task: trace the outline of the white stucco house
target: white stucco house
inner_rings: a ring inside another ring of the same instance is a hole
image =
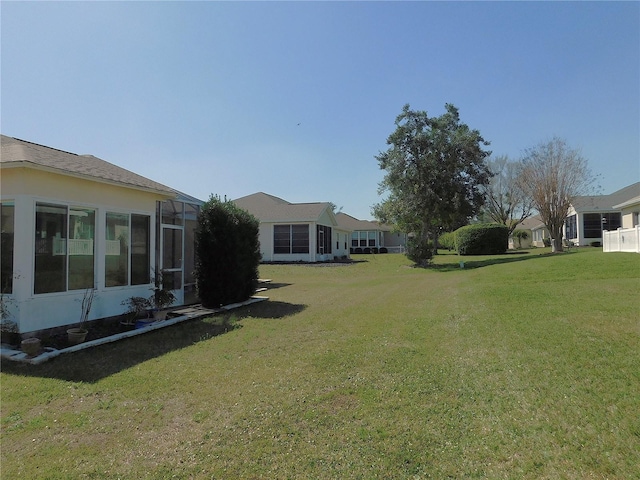
[[[631,252],[640,253],[640,195],[614,206],[614,208],[619,208],[622,216],[622,226],[616,230],[603,231],[603,252]]]
[[[292,203],[269,194],[259,192],[233,200],[237,206],[249,212],[259,220],[259,237],[262,262],[322,262],[349,256],[348,242],[351,232],[338,224],[330,202]]]
[[[623,226],[621,205],[636,197],[640,196],[640,181],[607,195],[579,196],[573,199],[564,228],[564,238],[578,246],[587,246],[593,244],[600,244],[603,240],[603,231],[614,231]]]
[[[153,272],[162,270],[165,286],[174,292],[177,305],[196,302],[194,271],[195,262],[194,233],[201,201],[91,155],[80,155],[2,135],[0,139],[1,263],[1,281],[3,297],[21,334],[77,323],[80,319],[82,297],[88,289],[95,289],[95,298],[88,320],[120,315],[127,309],[120,303],[133,296],[149,297]]]
[[[622,228],[626,229],[629,228],[633,228],[640,225],[640,195],[634,197],[629,200],[613,206],[615,208],[620,209],[622,217]]]
[[[379,252],[380,250],[394,253],[405,252],[407,243],[407,233],[394,232],[392,226],[373,221],[360,220],[340,211],[336,216],[339,225],[345,229],[352,231],[350,243],[350,253],[371,253],[375,251]]]

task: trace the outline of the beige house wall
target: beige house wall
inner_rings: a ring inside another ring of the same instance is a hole
[[[1,173],[0,194],[3,202],[10,201],[15,204],[14,253],[13,316],[23,333],[51,328],[78,322],[80,318],[80,307],[84,291],[68,291],[40,294],[33,294],[36,204],[40,202],[60,205],[93,208],[96,212],[95,245],[95,277],[96,293],[89,320],[118,315],[125,311],[122,301],[133,296],[150,296],[150,285],[127,286],[106,288],[104,258],[106,253],[105,230],[107,212],[136,213],[150,216],[150,237],[151,267],[155,265],[155,247],[156,201],[166,199],[169,195],[132,189],[71,176],[66,176],[35,169],[17,168],[2,168]]]

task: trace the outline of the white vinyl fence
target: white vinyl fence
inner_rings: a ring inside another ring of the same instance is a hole
[[[632,228],[620,229],[613,231],[603,231],[603,252],[633,252],[640,253],[640,225]]]

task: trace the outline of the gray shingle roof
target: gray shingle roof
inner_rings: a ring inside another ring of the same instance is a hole
[[[137,174],[91,155],[80,155],[33,143],[0,134],[0,163],[2,167],[24,166],[34,168],[40,168],[66,175],[78,176],[137,189],[149,190],[161,193],[174,195],[175,191],[169,187]]]
[[[277,197],[260,192],[233,200],[237,206],[247,211],[263,222],[274,222],[317,221],[327,208],[331,209],[331,204],[327,202],[303,203],[291,203]]]
[[[640,195],[640,182],[638,182],[607,195],[581,196],[575,198],[572,204],[576,210],[579,212],[603,210],[617,210],[614,206],[621,204],[635,197]]]
[[[533,230],[544,227],[544,224],[541,219],[540,215],[535,215],[525,219],[516,226],[515,230]]]
[[[341,212],[335,215],[339,226],[352,231],[390,231],[392,230],[391,226],[372,221],[360,220],[347,214]]]

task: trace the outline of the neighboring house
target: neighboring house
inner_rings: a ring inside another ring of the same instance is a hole
[[[620,205],[640,195],[640,181],[608,195],[584,196],[576,197],[573,201],[566,220],[564,230],[564,238],[578,246],[587,246],[593,243],[601,243],[603,239],[602,231],[614,231],[622,226],[622,212]]]
[[[629,200],[614,206],[614,208],[621,210],[622,220],[622,228],[626,229],[635,227],[640,225],[640,195]]]
[[[340,212],[336,216],[339,225],[345,229],[352,231],[351,237],[350,248],[350,253],[369,253],[374,249],[386,248],[388,252],[404,252],[406,249],[407,239],[407,235],[403,233],[395,233],[391,226],[372,221],[359,220],[347,214]]]
[[[622,217],[622,228],[615,230],[603,232],[603,252],[633,252],[640,253],[640,196],[637,196],[627,201],[616,205],[613,208],[620,208]]]
[[[201,201],[91,155],[79,155],[1,135],[1,172],[1,281],[3,292],[8,295],[12,316],[22,334],[77,323],[80,319],[82,297],[87,289],[95,288],[96,292],[89,320],[124,314],[123,301],[133,296],[150,297],[152,271],[162,271],[165,284],[176,296],[178,305],[196,301],[194,276],[195,256],[193,237]]]
[[[265,193],[259,192],[233,201],[237,206],[249,212],[260,221],[259,236],[262,261],[269,262],[289,262],[293,261],[310,262],[321,262],[349,256],[348,242],[351,232],[339,226],[332,208],[332,204],[328,202],[302,203],[293,203]]]
[[[525,219],[523,222],[519,223],[515,230],[524,230],[529,234],[529,238],[526,240],[522,240],[522,248],[527,248],[531,246],[538,247],[545,247],[545,239],[550,239],[550,235],[548,230],[542,221],[539,215],[535,215]],[[514,238],[512,234],[509,239],[509,248],[518,248],[519,246],[518,239]]]

